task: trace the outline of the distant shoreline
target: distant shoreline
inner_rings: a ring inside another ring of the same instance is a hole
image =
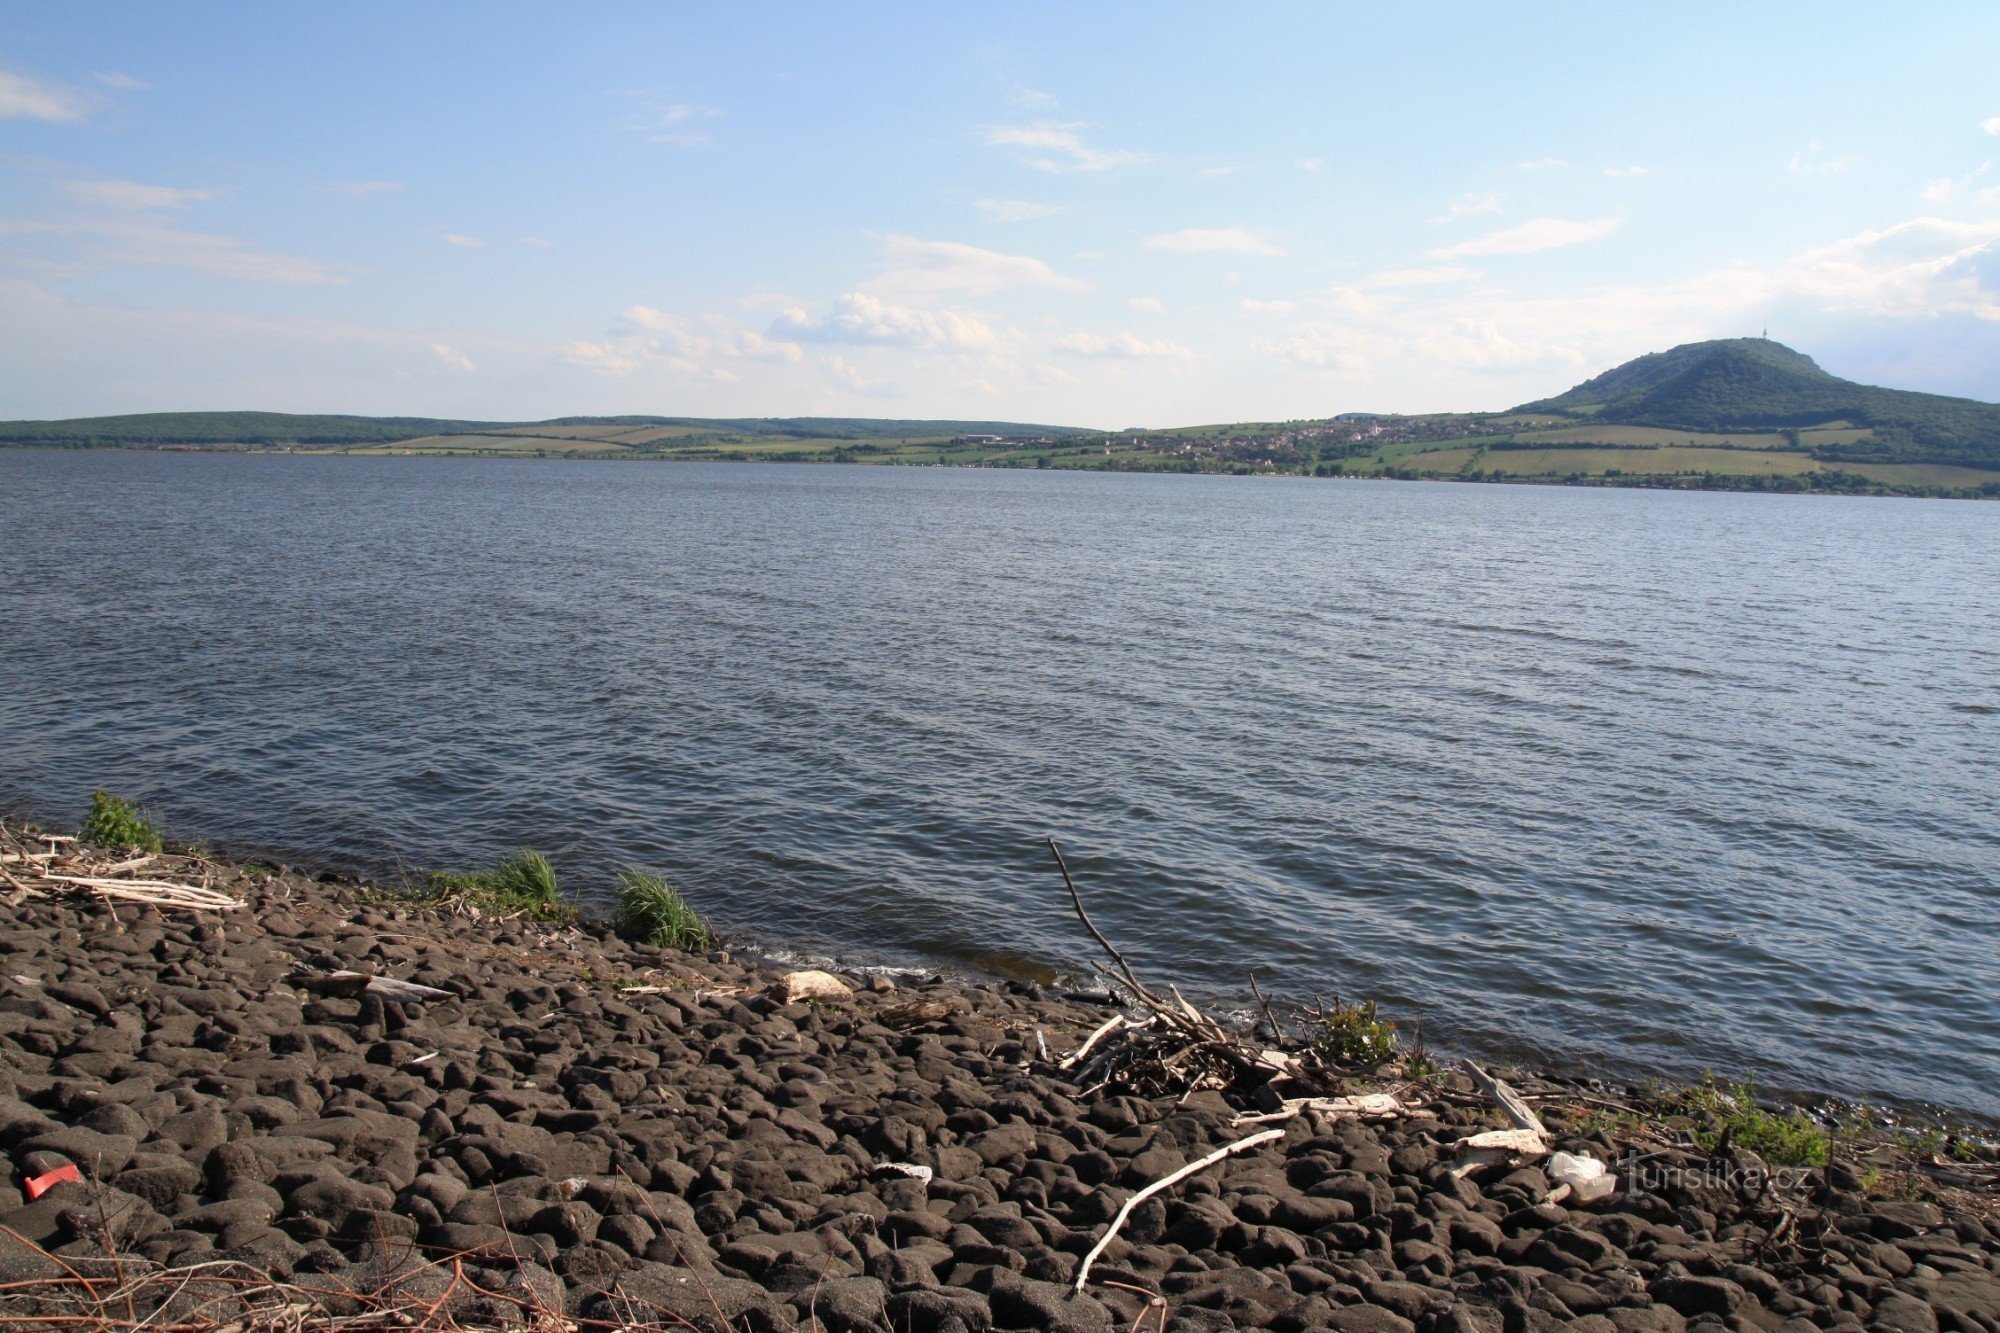
[[[195,455],[246,455],[307,458],[337,457],[614,463],[742,463],[934,468],[1016,472],[1023,471],[1089,472],[1167,476],[1266,477],[1326,480],[1446,482],[1576,488],[1696,491],[1918,499],[2000,500],[2000,474],[1965,468],[1952,471],[1995,478],[1977,485],[1896,485],[1875,480],[1863,473],[1836,468],[1818,473],[1784,474],[1521,474],[1501,470],[1443,472],[1401,468],[1361,471],[1246,466],[1141,464],[1114,453],[1105,463],[1072,456],[1040,466],[1013,458],[948,458],[840,456],[793,453],[775,456],[744,451],[660,454],[610,453],[599,450],[545,450],[403,449],[393,445],[323,448],[245,444],[165,445],[62,444],[40,442],[0,445],[0,451],[46,453],[125,453]]]

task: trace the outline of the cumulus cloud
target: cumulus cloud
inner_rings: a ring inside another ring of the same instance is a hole
[[[1296,160],[1295,167],[1300,170],[1310,172],[1316,172],[1322,170],[1324,165],[1323,159],[1316,157],[1308,157]]]
[[[892,234],[883,241],[882,253],[889,267],[863,286],[905,301],[955,292],[977,296],[1020,287],[1078,289],[1082,284],[1059,273],[1043,261],[1029,256],[1007,254],[958,242],[930,241]]]
[[[1142,165],[1153,160],[1149,153],[1133,150],[1112,150],[1093,148],[1084,142],[1079,131],[1084,127],[1078,123],[1039,122],[1033,125],[989,127],[985,141],[989,146],[1016,149],[1018,160],[1036,169],[1055,173],[1108,171],[1119,167]]]
[[[736,382],[738,377],[718,360],[744,360],[795,364],[804,358],[801,346],[742,328],[726,317],[713,315],[691,318],[643,305],[634,305],[621,312],[603,339],[571,342],[562,353],[570,363],[618,378],[642,371],[659,371],[694,379],[720,383]]]
[[[1030,110],[1054,110],[1059,104],[1059,100],[1054,94],[1028,87],[1020,87],[1014,94],[1013,100],[1019,105]]]
[[[837,299],[831,312],[818,317],[797,306],[782,309],[772,323],[772,333],[805,341],[865,344],[923,348],[990,349],[1000,341],[993,328],[978,319],[949,309],[933,310],[894,305],[868,292],[850,292]]]
[[[482,239],[459,233],[446,232],[440,238],[443,242],[454,247],[465,248],[482,248],[485,243]]]
[[[1246,312],[1283,316],[1289,316],[1298,310],[1297,302],[1287,300],[1268,300],[1246,299],[1241,302],[1241,306]]]
[[[1989,135],[2000,135],[2000,115],[1984,119],[1980,124],[1980,128]]]
[[[1625,166],[1613,166],[1604,168],[1604,176],[1615,178],[1633,178],[1646,176],[1652,174],[1652,168],[1637,164]]]
[[[1158,299],[1151,297],[1130,298],[1126,304],[1133,309],[1155,314],[1165,313],[1166,307],[1164,303]]]
[[[476,368],[470,357],[449,344],[434,342],[429,345],[431,350],[451,369],[462,372],[473,372]]]
[[[1079,332],[1054,339],[1051,344],[1052,349],[1072,355],[1095,358],[1147,360],[1193,360],[1194,354],[1189,348],[1167,340],[1147,340],[1126,332],[1108,336],[1084,332]]]
[[[1522,161],[1516,164],[1516,169],[1527,171],[1537,171],[1561,168],[1570,164],[1564,159],[1551,156],[1547,156],[1542,158]]]
[[[883,381],[866,377],[853,363],[837,355],[829,355],[820,360],[819,367],[826,376],[851,391],[866,393],[880,389]]]
[[[1463,194],[1449,202],[1444,213],[1434,218],[1434,222],[1443,223],[1453,221],[1464,216],[1498,212],[1501,206],[1500,195],[1494,192]]]
[[[1285,253],[1282,249],[1242,228],[1189,228],[1147,237],[1140,243],[1146,248],[1177,253],[1220,253],[1262,256],[1280,256]]]
[[[89,110],[89,102],[83,95],[66,87],[0,68],[0,119],[28,119],[59,123],[77,122],[85,118]]]
[[[65,192],[82,202],[97,207],[128,211],[169,211],[181,209],[215,197],[213,191],[177,188],[117,180],[67,181],[61,186]]]
[[[1495,233],[1431,251],[1432,258],[1443,259],[1538,253],[1600,239],[1615,232],[1618,222],[1607,219],[1587,221],[1554,218],[1539,218]]]
[[[975,206],[993,220],[1004,222],[1021,222],[1051,216],[1062,211],[1060,206],[1026,201],[994,199],[978,200]]]

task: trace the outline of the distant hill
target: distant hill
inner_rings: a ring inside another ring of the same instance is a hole
[[[1072,428],[1001,422],[830,418],[712,419],[656,416],[568,417],[536,422],[503,422],[401,417],[377,417],[236,411],[161,413],[40,421],[0,422],[0,445],[127,447],[190,446],[300,446],[331,447],[394,443],[417,438],[526,434],[537,428],[667,428],[741,437],[782,437],[857,441],[969,435],[1058,436],[1086,433]]]
[[[1863,385],[1828,374],[1807,356],[1768,339],[1732,339],[1688,344],[1637,358],[1561,394],[1516,408],[1522,414],[1554,414],[1586,421],[1717,433],[1840,428],[1841,438],[1812,443],[1811,453],[1821,459],[1884,463],[1932,463],[2000,469],[2000,404]]]

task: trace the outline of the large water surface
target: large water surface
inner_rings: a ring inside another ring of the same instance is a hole
[[[720,923],[766,941],[880,961],[1077,970],[1091,962],[1040,839],[1061,838],[1100,922],[1144,968],[1216,998],[1241,997],[1250,968],[1281,990],[1376,997],[1439,1045],[1638,1073],[1730,1072],[1770,1085],[2000,1111],[2000,504],[1522,487],[804,466],[629,464],[0,451],[0,804],[72,823],[97,785],[140,798],[175,834],[370,869],[484,862],[524,843],[549,850],[570,884],[600,891],[620,864],[663,870]]]

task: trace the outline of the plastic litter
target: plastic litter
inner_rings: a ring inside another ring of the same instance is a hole
[[[28,1200],[32,1201],[38,1199],[50,1189],[59,1184],[67,1182],[80,1182],[81,1176],[78,1168],[73,1162],[24,1181],[23,1188]]]
[[[1604,1162],[1589,1156],[1558,1152],[1551,1156],[1546,1166],[1548,1178],[1559,1185],[1568,1185],[1575,1200],[1581,1203],[1588,1203],[1608,1196],[1616,1189],[1616,1182]]]

